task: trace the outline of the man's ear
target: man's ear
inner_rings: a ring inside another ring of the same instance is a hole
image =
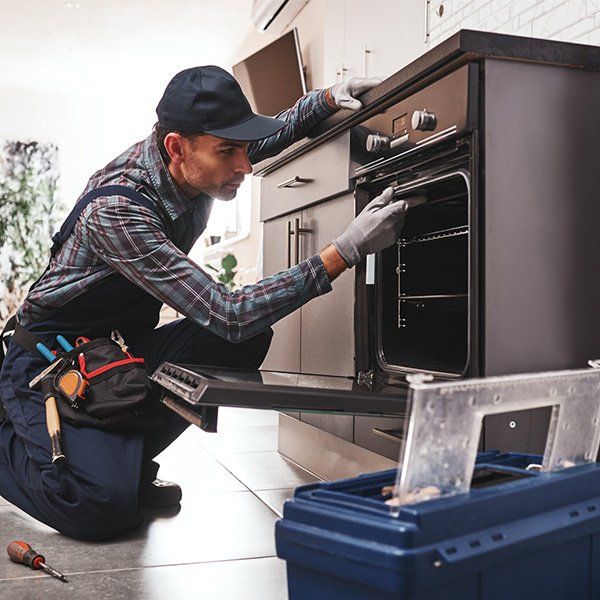
[[[183,148],[183,136],[175,132],[169,132],[164,139],[164,146],[172,162],[178,165],[182,163],[184,151]]]

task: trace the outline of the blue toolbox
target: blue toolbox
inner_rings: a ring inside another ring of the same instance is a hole
[[[284,506],[284,517],[276,524],[277,555],[287,561],[289,600],[461,599],[504,600],[522,599],[567,600],[600,598],[600,464],[594,463],[600,442],[600,371],[587,370],[502,377],[436,384],[418,383],[411,385],[411,410],[400,462],[402,468],[339,481],[302,486]],[[544,456],[492,452],[476,454],[483,416],[544,406],[553,406]]]

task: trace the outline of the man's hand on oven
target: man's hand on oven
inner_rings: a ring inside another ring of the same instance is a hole
[[[366,255],[378,252],[396,243],[405,220],[408,208],[426,202],[426,197],[413,197],[393,202],[394,191],[392,187],[387,187],[382,194],[371,201],[351,223],[346,231],[332,242],[334,246],[349,267],[356,265]]]
[[[331,95],[337,107],[343,109],[358,110],[362,108],[362,103],[356,98],[385,80],[383,77],[372,77],[368,78],[356,77],[352,77],[346,82],[335,84],[331,89]]]

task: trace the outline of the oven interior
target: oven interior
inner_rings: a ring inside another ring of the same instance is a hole
[[[426,195],[427,203],[409,209],[398,243],[382,252],[378,261],[379,291],[378,311],[379,361],[383,369],[424,371],[445,376],[461,376],[467,368],[469,357],[469,297],[470,197],[468,172],[460,170],[454,172],[430,177],[412,186],[398,186],[397,199],[407,198],[413,195]]]

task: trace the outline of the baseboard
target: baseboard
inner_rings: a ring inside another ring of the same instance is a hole
[[[280,412],[279,419],[278,448],[279,453],[312,473],[325,480],[331,480],[357,476],[358,474],[373,472],[397,467],[397,463],[389,459],[298,420]]]

